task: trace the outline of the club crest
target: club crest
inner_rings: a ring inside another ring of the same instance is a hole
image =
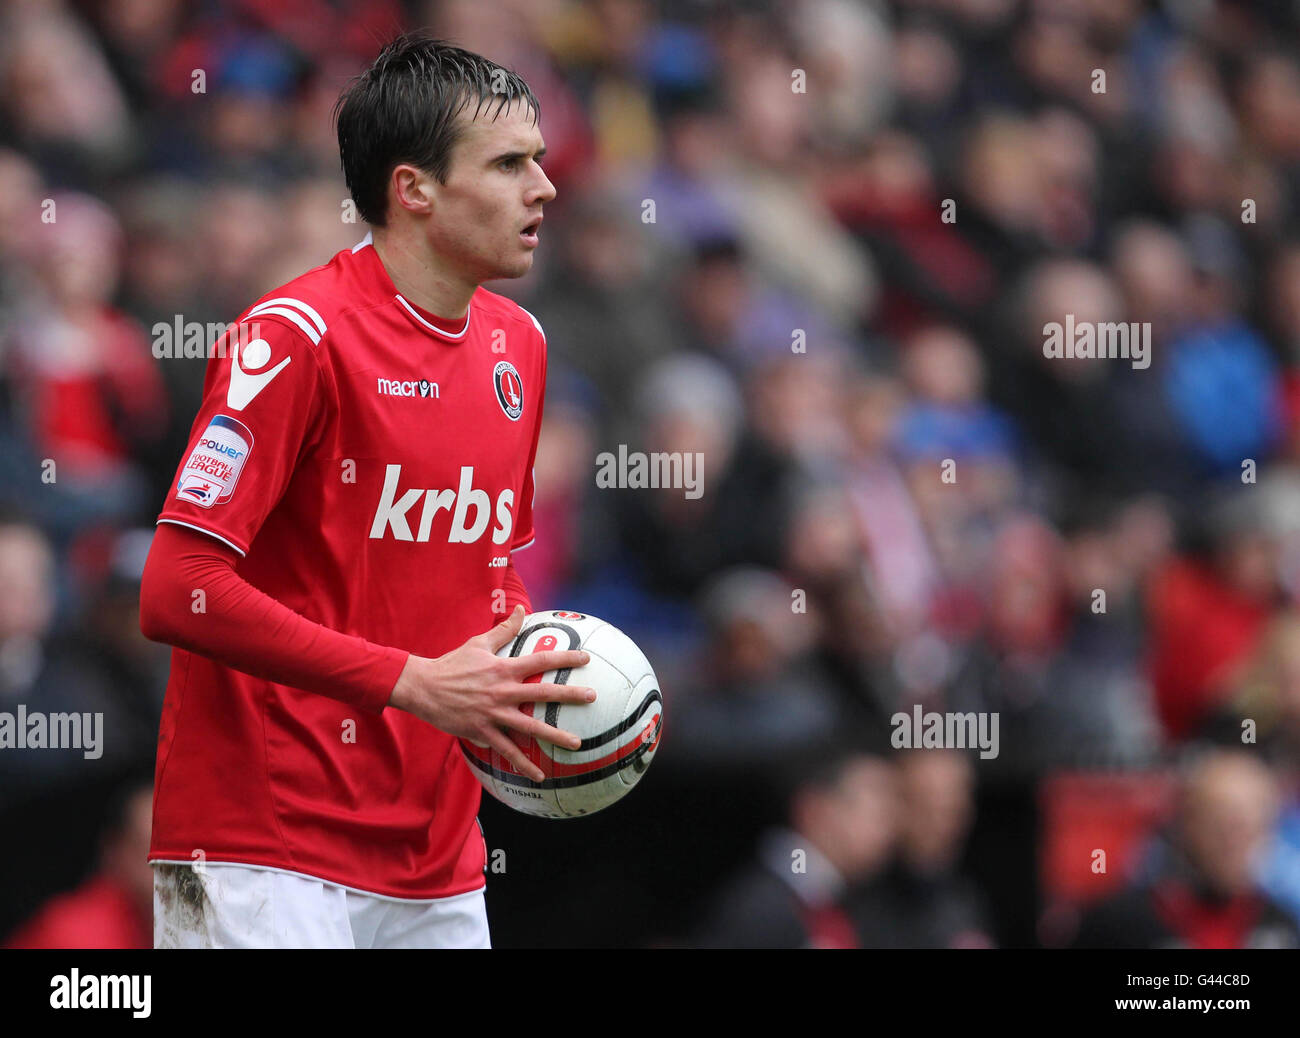
[[[497,399],[505,414],[513,421],[519,420],[523,409],[523,390],[522,381],[515,367],[507,361],[500,361],[495,367],[493,375],[494,387]]]

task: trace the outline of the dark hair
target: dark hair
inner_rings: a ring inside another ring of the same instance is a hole
[[[453,148],[465,126],[457,116],[474,101],[473,119],[487,106],[493,120],[516,99],[528,103],[536,120],[541,108],[530,87],[515,73],[486,58],[420,32],[402,35],[386,45],[370,67],[348,85],[335,106],[338,139],[345,181],[362,218],[376,227],[386,223],[387,181],[396,164],[411,163],[445,184]]]

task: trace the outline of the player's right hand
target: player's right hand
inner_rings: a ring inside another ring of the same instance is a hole
[[[581,650],[549,650],[512,658],[497,657],[496,652],[519,634],[525,613],[520,605],[506,620],[440,657],[433,659],[410,655],[387,704],[406,711],[450,734],[492,747],[520,773],[540,782],[545,776],[503,729],[509,729],[564,747],[577,750],[582,740],[518,709],[522,702],[586,703],[595,700],[596,692],[589,687],[550,683],[526,683],[527,678],[546,671],[580,667],[589,662],[589,654]]]

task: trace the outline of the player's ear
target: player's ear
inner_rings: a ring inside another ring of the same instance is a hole
[[[428,213],[432,209],[434,193],[433,178],[419,168],[409,164],[399,164],[394,169],[390,177],[390,190],[393,202],[410,212],[419,214]]]

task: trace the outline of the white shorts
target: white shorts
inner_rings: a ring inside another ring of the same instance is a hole
[[[208,862],[196,870],[189,864],[155,863],[154,867],[153,914],[154,948],[490,948],[484,889],[435,900],[398,899],[347,888],[301,874],[262,867]]]

